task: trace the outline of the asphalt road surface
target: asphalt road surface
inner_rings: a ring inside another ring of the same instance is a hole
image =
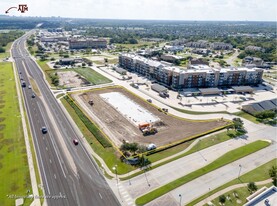
[[[14,42],[12,49],[12,56],[15,62],[21,81],[26,81],[26,87],[22,87],[22,91],[32,133],[42,181],[43,188],[45,192],[45,197],[41,197],[46,200],[48,206],[59,206],[63,205],[82,206],[107,206],[120,205],[117,199],[109,187],[103,176],[99,171],[97,165],[84,148],[77,134],[65,115],[64,114],[55,98],[45,82],[43,75],[40,69],[30,56],[24,46],[27,35],[25,35]],[[42,95],[37,95],[33,98],[33,90],[28,88],[30,84],[29,79],[30,75],[35,80]],[[42,133],[41,129],[45,125],[49,131],[45,134]],[[71,140],[78,139],[80,144],[76,146]]]

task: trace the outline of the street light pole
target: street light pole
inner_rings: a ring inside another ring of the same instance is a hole
[[[239,179],[241,171],[242,166],[243,165],[239,164],[239,168],[238,179]]]
[[[180,206],[182,205],[182,196],[183,195],[179,194],[180,202]]]
[[[118,185],[118,183],[117,170],[117,166],[116,164],[113,168],[113,170],[115,171],[116,177],[116,181]]]

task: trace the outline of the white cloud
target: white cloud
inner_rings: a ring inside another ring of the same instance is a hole
[[[243,20],[276,21],[276,13],[277,13],[275,0],[193,0],[27,0],[23,1],[28,4],[29,11],[23,14],[25,16],[55,16],[70,17],[93,18],[103,18],[138,19],[165,19],[188,20]],[[1,8],[8,8],[12,6],[17,6],[18,1],[14,0],[11,0],[1,4]],[[11,10],[10,14],[13,15],[23,15],[16,10]]]

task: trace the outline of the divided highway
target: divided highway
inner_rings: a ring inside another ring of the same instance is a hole
[[[79,140],[83,137],[79,137],[63,112],[59,104],[48,87],[44,79],[41,70],[30,56],[24,46],[27,35],[25,35],[14,42],[12,49],[12,56],[21,79],[26,82],[26,87],[22,87],[22,91],[27,112],[30,123],[36,154],[38,160],[40,172],[46,197],[44,197],[48,206],[72,205],[73,206],[113,206],[120,205],[117,199],[109,187],[103,176],[99,171],[97,165],[84,148],[82,144],[76,146],[71,142],[75,138]],[[32,97],[33,91],[27,87],[30,85],[29,78],[30,76],[35,80],[41,93],[41,96]],[[47,127],[48,131],[45,135],[40,131],[43,126]]]

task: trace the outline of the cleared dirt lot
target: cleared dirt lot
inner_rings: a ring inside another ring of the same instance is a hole
[[[89,111],[99,118],[96,119],[91,116],[93,120],[106,129],[113,135],[106,134],[109,136],[114,136],[110,138],[119,146],[123,139],[132,142],[137,142],[143,144],[155,143],[158,147],[167,144],[172,143],[190,136],[202,133],[206,131],[226,125],[228,122],[221,120],[215,120],[207,122],[196,122],[175,118],[158,111],[158,109],[138,97],[134,96],[126,90],[121,88],[108,88],[106,89],[96,90],[80,94],[75,93],[72,96],[79,104],[83,106],[85,111]],[[143,136],[140,130],[135,125],[131,123],[114,108],[100,97],[100,94],[111,92],[119,92],[132,100],[162,120],[154,125],[158,128],[158,133],[154,135]],[[94,104],[93,106],[88,104],[88,100],[93,100]]]
[[[78,87],[90,83],[87,80],[77,73],[73,71],[68,71],[64,72],[57,72],[59,79],[60,83],[58,83],[62,86],[74,87]]]

